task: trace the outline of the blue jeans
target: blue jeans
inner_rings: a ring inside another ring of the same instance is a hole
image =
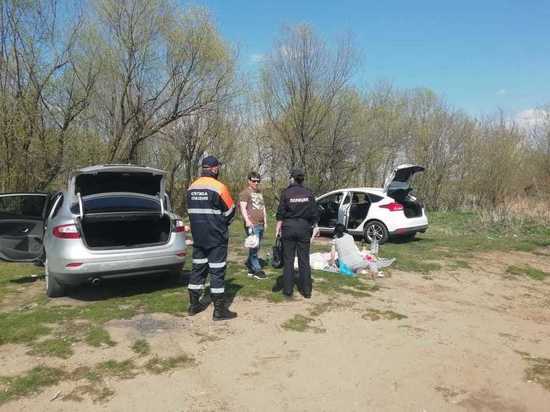
[[[249,249],[249,255],[246,264],[247,268],[249,269],[251,273],[257,273],[262,269],[259,261],[258,254],[260,247],[261,241],[263,237],[264,229],[264,224],[257,224],[252,227],[254,233],[259,239],[258,247],[253,249]],[[248,228],[245,227],[246,234],[249,235]]]

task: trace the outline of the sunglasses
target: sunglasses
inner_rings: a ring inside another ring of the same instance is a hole
[[[250,179],[251,182],[258,183],[260,182],[260,179]]]

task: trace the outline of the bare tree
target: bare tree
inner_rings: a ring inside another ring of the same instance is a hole
[[[172,202],[179,210],[185,207],[185,192],[199,171],[200,160],[208,153],[215,153],[226,164],[232,162],[238,135],[239,122],[233,114],[224,110],[221,106],[217,111],[183,117],[164,128],[162,132],[157,137],[153,138],[147,148],[158,153],[158,165],[168,171],[167,189],[171,196]]]
[[[137,161],[140,147],[146,140],[157,134],[170,124],[186,116],[192,117],[215,109],[224,99],[228,98],[229,85],[232,81],[234,70],[234,55],[227,45],[220,39],[206,11],[199,9],[184,10],[177,4],[168,0],[95,0],[96,15],[93,39],[96,50],[93,58],[103,58],[103,69],[101,77],[101,86],[96,90],[97,111],[96,118],[109,145],[108,161]]]
[[[530,153],[532,169],[531,173],[532,177],[532,181],[527,188],[534,188],[537,193],[543,193],[550,194],[550,105],[538,108],[535,112],[536,120],[529,128],[528,132],[530,140]]]
[[[447,207],[450,201],[457,201],[457,196],[450,196],[453,192],[450,188],[458,189],[458,167],[461,161],[468,138],[474,131],[475,125],[462,112],[453,110],[440,98],[431,91],[424,89],[418,89],[412,93],[408,102],[409,124],[409,132],[405,147],[407,151],[407,160],[420,164],[426,168],[425,172],[418,176],[417,188],[431,208],[436,209],[440,208],[444,202]]]
[[[358,151],[361,161],[357,164],[358,172],[360,179],[359,183],[363,185],[380,185],[398,162],[403,160],[406,151],[405,146],[410,126],[410,120],[407,115],[407,97],[405,93],[395,88],[390,82],[380,82],[366,93],[365,104],[359,122],[360,133]]]
[[[327,122],[340,101],[338,97],[345,89],[351,77],[356,60],[356,55],[349,39],[341,42],[333,52],[315,33],[310,26],[302,25],[285,29],[271,53],[265,60],[261,70],[261,96],[266,120],[272,133],[272,139],[282,145],[286,153],[285,166],[301,164],[311,176],[315,176],[314,163],[318,155],[316,148],[321,139],[330,133]]]
[[[0,165],[7,173],[2,175],[2,190],[44,189],[58,175],[62,168],[67,141],[73,136],[71,128],[83,111],[87,108],[97,72],[91,69],[82,70],[78,65],[75,51],[80,32],[82,20],[79,14],[73,15],[66,13],[62,20],[59,16],[59,4],[54,0],[44,0],[29,2],[6,0],[0,5],[0,98],[2,106],[1,120],[2,150]]]

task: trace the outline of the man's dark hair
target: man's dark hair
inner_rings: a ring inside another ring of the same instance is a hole
[[[296,176],[294,177],[294,181],[299,184],[302,184],[304,181],[304,177],[303,175],[301,176]]]
[[[337,238],[341,238],[346,231],[346,229],[344,225],[340,223],[338,223],[335,227],[335,231],[334,231]]]
[[[248,175],[248,180],[250,180],[255,179],[260,180],[260,174],[254,171],[251,171]]]

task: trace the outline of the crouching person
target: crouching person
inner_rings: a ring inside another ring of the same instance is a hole
[[[219,161],[213,156],[209,156],[202,160],[202,170],[201,177],[192,183],[187,192],[187,203],[193,241],[192,269],[188,286],[190,302],[188,314],[192,316],[204,310],[205,306],[200,301],[200,297],[204,288],[207,275],[211,274],[210,286],[211,296],[214,307],[213,320],[223,320],[235,318],[237,314],[227,309],[225,299],[225,274],[229,236],[228,229],[235,213],[235,208],[233,200],[226,186],[218,180],[220,165]]]
[[[364,259],[359,250],[353,237],[347,233],[344,225],[339,223],[335,227],[335,236],[333,242],[333,247],[331,251],[331,262],[335,263],[335,251],[338,255],[338,259],[341,266],[343,264],[354,273],[364,269],[368,269],[370,265],[369,262]]]

